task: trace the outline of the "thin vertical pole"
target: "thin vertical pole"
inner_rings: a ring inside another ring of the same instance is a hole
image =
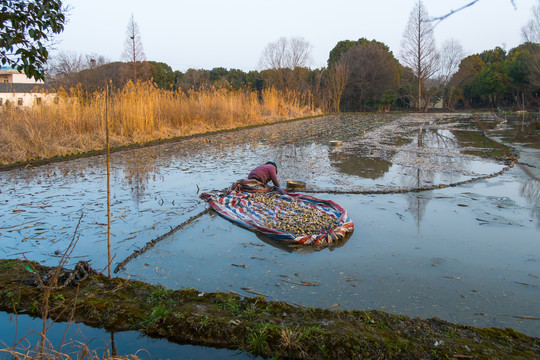
[[[109,135],[109,126],[108,113],[109,91],[109,84],[107,84],[106,89],[105,112],[106,134],[106,148],[107,180],[107,237],[108,259],[108,273],[109,279],[111,276],[111,245],[110,238],[111,228],[110,193],[110,158]]]

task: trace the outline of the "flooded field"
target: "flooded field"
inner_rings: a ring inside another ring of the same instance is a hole
[[[350,114],[304,120],[200,137],[153,147],[112,154],[112,223],[113,266],[122,265],[116,275],[163,285],[176,289],[193,287],[203,292],[233,291],[246,296],[261,294],[270,300],[279,300],[303,306],[345,309],[380,309],[413,317],[433,317],[476,326],[511,327],[532,336],[540,336],[540,264],[540,183],[533,178],[540,176],[540,138],[537,118],[516,116],[425,114]],[[78,241],[69,266],[84,258],[101,271],[107,264],[106,223],[106,181],[104,156],[0,172],[0,233],[2,258],[26,258],[55,266],[74,236]],[[224,188],[247,175],[253,167],[270,160],[278,163],[280,181],[301,180],[307,183],[306,191],[336,202],[346,208],[356,227],[348,242],[331,249],[291,248],[266,240],[211,213],[202,213],[207,206],[198,198],[201,192]],[[520,165],[508,168],[507,156],[518,152]],[[197,219],[177,231],[170,232],[191,217],[201,214]],[[160,241],[137,256],[132,255],[159,237]],[[341,140],[342,146],[330,146],[332,140]],[[482,127],[490,137],[483,137]]]

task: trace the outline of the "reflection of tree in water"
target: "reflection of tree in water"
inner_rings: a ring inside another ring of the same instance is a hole
[[[451,131],[442,129],[434,130],[426,129],[425,124],[420,124],[418,130],[416,137],[410,144],[401,148],[399,153],[395,157],[397,162],[410,164],[405,168],[401,183],[408,188],[419,188],[427,184],[433,184],[438,169],[452,169],[459,165],[464,160],[460,160],[459,156],[451,156],[451,153],[459,153],[459,145],[457,140]],[[406,194],[408,206],[408,210],[413,216],[419,230],[421,221],[425,213],[429,201],[429,197],[424,196],[420,193],[410,192]],[[430,152],[431,149],[438,151]]]
[[[520,190],[521,195],[532,205],[532,218],[536,217],[537,223],[537,228],[540,228],[540,182],[535,179],[529,179],[523,183]]]
[[[352,232],[347,233],[347,234],[344,238],[340,239],[335,242],[330,244],[312,245],[307,246],[303,245],[295,244],[285,240],[274,239],[266,236],[256,231],[256,236],[261,240],[266,243],[272,246],[290,253],[295,253],[308,254],[326,249],[332,251],[336,249],[341,247],[347,243],[352,234]]]
[[[359,147],[352,151],[330,152],[329,155],[330,160],[335,167],[342,173],[357,176],[364,178],[375,179],[382,177],[391,167],[392,163],[383,159],[379,158],[364,157],[363,154],[366,154],[370,150],[365,147]]]
[[[132,196],[134,201],[138,205],[145,192],[151,177],[153,182],[156,180],[156,176],[158,176],[160,167],[156,166],[156,157],[150,156],[143,157],[139,156],[134,157],[126,157],[122,163],[122,167],[124,178],[130,187]],[[139,152],[139,154],[145,154],[145,152]]]
[[[514,142],[519,142],[526,143],[528,147],[536,148],[540,148],[540,118],[535,114],[527,114],[523,113],[521,116],[509,117],[508,119],[509,123],[511,121],[512,128],[512,132],[511,132]]]
[[[278,165],[278,177],[282,179],[310,181],[316,180],[318,176],[330,173],[331,169],[326,148],[322,145],[314,142],[308,144],[298,145],[294,144],[290,144],[273,148],[269,152],[271,158],[275,159]]]
[[[383,176],[393,164],[387,161],[377,157],[365,157],[364,155],[369,149],[365,147],[360,148],[356,147],[345,151],[337,151],[330,145],[325,145],[314,143],[300,145],[292,144],[274,148],[270,152],[270,156],[278,163],[279,169],[279,177],[282,179],[290,179],[308,181],[316,181],[319,176],[335,174],[336,168],[340,173],[367,178],[376,179]],[[333,180],[344,186],[344,179],[341,178]]]
[[[524,113],[520,114],[503,114],[497,115],[493,114],[489,114],[479,117],[483,128],[490,129],[490,133],[501,137],[505,143],[516,143],[525,148],[540,148],[540,116],[536,113]],[[520,193],[532,207],[531,216],[537,220],[536,226],[540,229],[540,182],[537,174],[531,173],[531,169],[522,164],[518,164],[525,173],[525,177],[521,179],[522,183],[520,189]],[[532,168],[538,168],[538,161],[533,161]]]
[[[278,163],[280,167],[281,175],[287,178],[304,180],[315,179],[320,175],[333,174],[336,169],[341,173],[365,178],[376,179],[382,177],[391,167],[392,163],[381,158],[381,154],[374,151],[372,146],[360,143],[345,149],[341,147],[337,148],[327,144],[322,144],[319,142],[311,142],[313,143],[299,145],[294,143],[275,148],[271,150],[271,154]]]

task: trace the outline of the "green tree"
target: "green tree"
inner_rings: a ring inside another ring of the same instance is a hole
[[[529,64],[531,60],[532,55],[529,47],[536,47],[539,45],[533,44],[523,44],[511,50],[508,54],[505,60],[505,72],[508,76],[508,80],[516,87],[524,91],[530,90],[530,76],[531,72],[529,68]]]
[[[175,76],[173,71],[171,67],[165,63],[160,62],[148,61],[148,63],[150,66],[150,73],[154,83],[156,84],[158,88],[166,89],[170,89],[173,87],[175,80]]]
[[[218,68],[213,68],[209,73],[210,81],[213,82],[217,82],[227,77],[228,71],[226,68],[220,67],[216,67]]]
[[[336,45],[330,52],[328,62],[328,69],[331,69],[333,65],[337,63],[341,57],[343,53],[344,53],[356,46],[358,43],[357,41],[349,40],[342,40],[344,41],[339,41]]]
[[[504,62],[506,55],[506,54],[505,50],[499,47],[497,47],[492,50],[487,50],[483,52],[478,55],[483,61],[483,62],[487,64],[496,63],[500,63]]]
[[[330,69],[332,65],[340,59],[342,55],[351,49],[357,46],[366,46],[370,44],[377,45],[384,47],[386,51],[390,52],[389,48],[383,43],[375,40],[369,40],[365,38],[361,38],[356,41],[351,40],[347,40],[339,41],[336,45],[330,52],[328,62],[328,68]]]
[[[456,89],[457,96],[453,97],[455,101],[461,101],[465,106],[469,107],[472,100],[470,97],[470,88],[473,81],[476,76],[485,65],[485,64],[479,55],[472,55],[465,58],[460,62],[459,69],[457,72],[452,78],[450,82]]]
[[[227,74],[226,77],[232,88],[236,90],[244,88],[249,88],[251,87],[251,83],[247,74],[243,71],[239,69],[230,69]]]
[[[539,105],[540,101],[537,95],[540,89],[540,45],[533,43],[525,43],[509,51],[504,63],[506,76],[508,81],[511,86],[513,92],[512,97],[520,102],[526,99]]]
[[[389,112],[391,108],[392,105],[396,102],[397,98],[394,91],[392,90],[386,90],[382,95],[379,100],[379,104],[380,108],[384,110],[385,112]]]
[[[472,89],[472,95],[478,98],[482,104],[493,106],[498,106],[501,100],[503,100],[509,89],[503,80],[503,76],[501,72],[502,63],[498,63],[496,64],[488,64],[482,68],[476,77]]]
[[[210,71],[202,69],[197,69],[189,68],[185,73],[180,76],[176,78],[176,85],[182,89],[182,90],[186,90],[190,89],[198,91],[208,87],[210,84]]]
[[[65,15],[62,6],[62,1],[58,0],[41,1],[37,0],[23,1],[15,1],[1,0],[0,25],[1,30],[0,37],[0,58],[2,63],[25,73],[29,78],[33,77],[37,80],[44,80],[44,67],[49,55],[47,47],[53,35],[58,34],[64,30]]]
[[[496,107],[504,105],[508,106],[515,102],[515,99],[519,91],[519,81],[524,82],[523,65],[516,62],[521,59],[517,52],[512,56],[508,57],[503,49],[497,47],[494,49],[485,51],[481,53],[465,58],[460,65],[460,69],[456,74],[452,80],[457,86],[469,104],[473,106],[487,106]]]

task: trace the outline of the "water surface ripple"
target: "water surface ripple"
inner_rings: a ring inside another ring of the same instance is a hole
[[[159,242],[153,247],[128,263],[119,275],[177,288],[193,287],[203,292],[231,290],[250,297],[255,291],[269,298],[306,306],[329,307],[339,303],[338,309],[379,309],[411,316],[434,317],[477,326],[510,327],[534,336],[540,336],[540,312],[540,241],[540,184],[529,175],[540,176],[540,155],[537,119],[531,118],[436,114],[344,114],[210,135],[152,147],[112,154],[112,237],[114,266],[140,248],[206,208],[198,196],[203,191],[225,188],[262,162],[273,160],[279,165],[279,180],[301,180],[321,198],[334,200],[346,208],[356,225],[352,237],[338,248],[320,250],[283,248],[208,212],[193,223]],[[106,180],[104,156],[0,172],[0,230],[2,258],[27,258],[54,266],[73,237],[78,219],[82,220],[71,265],[80,259],[88,260],[99,271],[106,267]],[[365,195],[354,192],[377,189],[413,189],[432,185],[462,183],[463,185],[428,191]],[[505,169],[508,150],[492,141],[504,143],[520,155],[520,164],[493,178],[483,178]],[[330,146],[332,140],[341,140],[342,146]],[[482,129],[491,137],[484,137]]]

